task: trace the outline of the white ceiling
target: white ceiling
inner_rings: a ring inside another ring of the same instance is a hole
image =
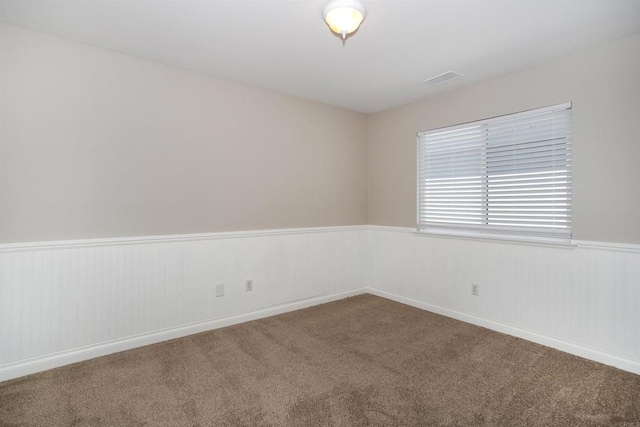
[[[0,17],[4,21],[58,36],[164,63],[208,73],[217,76],[366,113],[384,110],[434,94],[526,68],[616,39],[640,32],[640,0],[363,0],[369,13],[359,31],[343,46],[340,39],[330,33],[321,16],[324,0],[1,0]],[[436,88],[424,83],[424,79],[451,69],[461,72],[464,77]]]

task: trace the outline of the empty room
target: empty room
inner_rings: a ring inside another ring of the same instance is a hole
[[[640,0],[0,0],[0,426],[575,426],[640,426]]]

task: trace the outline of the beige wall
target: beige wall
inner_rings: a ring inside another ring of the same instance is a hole
[[[370,224],[415,226],[416,132],[572,100],[574,120],[574,239],[640,243],[640,77],[640,34],[565,59],[368,117],[360,114],[114,53],[3,24],[0,61],[0,242],[11,242],[359,224]]]
[[[416,223],[416,132],[569,101],[573,102],[573,229],[574,239],[630,243],[640,243],[640,34],[551,63],[377,114],[368,116],[369,158],[368,220],[370,224],[413,227]]]
[[[14,242],[208,232],[237,230],[366,224],[366,116],[356,113],[114,53],[4,24],[2,28],[1,134],[0,242]]]

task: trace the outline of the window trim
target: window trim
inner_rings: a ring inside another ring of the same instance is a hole
[[[445,129],[450,131],[506,117],[510,119],[515,119],[529,116],[532,112],[541,113],[559,110],[572,110],[572,101],[558,104],[490,117],[449,126],[445,126],[417,132],[416,137],[416,228],[415,235],[427,235],[435,237],[442,237],[474,239],[493,241],[499,241],[547,246],[576,247],[573,237],[573,229],[572,225],[568,236],[540,236],[523,233],[514,230],[510,232],[498,233],[490,229],[486,231],[460,228],[456,230],[455,226],[431,227],[420,225],[421,196],[420,192],[421,170],[421,160],[420,156],[421,144],[421,135]],[[571,165],[571,179],[573,176],[573,165]],[[573,217],[573,203],[571,202],[571,209]]]
[[[494,242],[499,242],[540,246],[562,247],[569,248],[576,248],[579,244],[572,239],[558,238],[553,238],[538,236],[529,236],[513,234],[499,234],[465,230],[452,230],[444,231],[440,229],[422,229],[418,227],[413,233],[418,236],[431,237],[461,239],[467,239]]]

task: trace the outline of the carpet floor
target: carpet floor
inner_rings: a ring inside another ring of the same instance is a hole
[[[640,376],[522,340],[370,295],[362,295],[319,306],[123,352],[0,383],[0,426],[323,426],[500,425],[509,426],[540,425],[603,425],[640,426]]]

